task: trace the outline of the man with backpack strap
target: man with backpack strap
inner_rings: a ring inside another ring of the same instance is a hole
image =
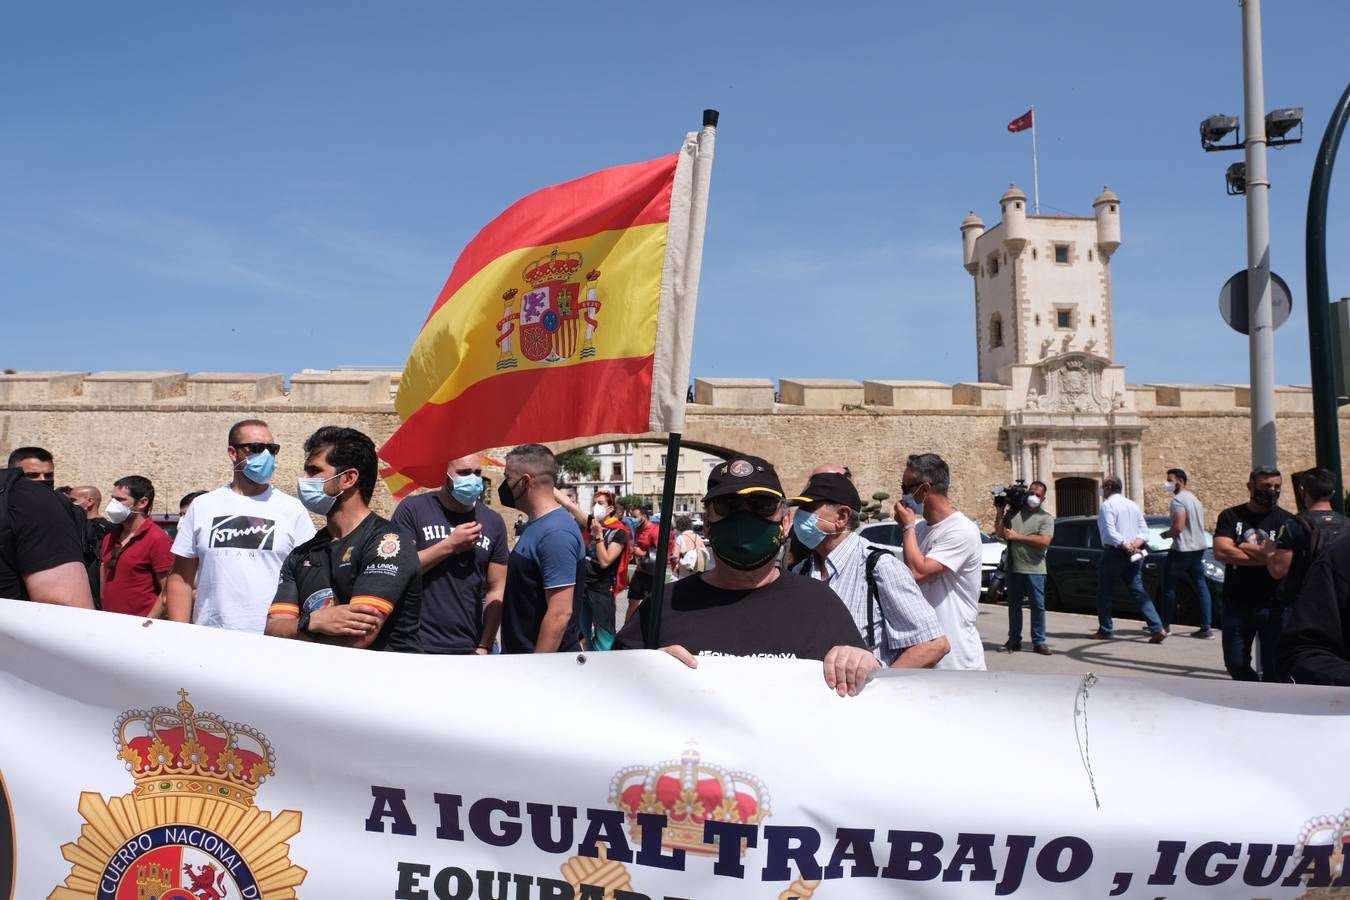
[[[0,470],[0,598],[28,600],[93,609],[87,570],[84,565],[84,540],[70,502],[37,479],[30,479],[20,467]]]
[[[847,606],[868,648],[883,665],[899,668],[932,668],[951,650],[932,605],[928,604],[908,568],[885,549],[871,547],[851,529],[861,501],[853,482],[840,473],[814,474],[799,496],[788,501],[797,506],[792,531],[809,553],[792,571],[824,581]]]
[[[1326,469],[1314,468],[1294,477],[1301,504],[1305,511],[1286,521],[1275,539],[1264,547],[1267,553],[1266,568],[1270,575],[1281,582],[1281,598],[1284,606],[1291,606],[1297,599],[1309,569],[1320,554],[1350,529],[1350,519],[1332,510],[1331,499],[1335,490],[1335,476]]]

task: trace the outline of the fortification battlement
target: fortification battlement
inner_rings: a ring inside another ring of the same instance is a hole
[[[112,407],[189,408],[279,408],[332,409],[391,412],[401,373],[390,371],[346,370],[304,370],[287,378],[279,373],[139,371],[69,372],[22,372],[0,375],[0,408],[39,406],[63,409]],[[694,403],[700,413],[724,410],[740,412],[905,414],[917,411],[1007,411],[1013,403],[1013,389],[1005,384],[973,382],[952,384],[921,380],[864,380],[813,378],[712,378],[695,378]],[[1250,408],[1250,389],[1245,385],[1145,384],[1126,386],[1133,412],[1237,412]],[[1275,390],[1278,413],[1312,413],[1312,395],[1306,386],[1281,386]]]

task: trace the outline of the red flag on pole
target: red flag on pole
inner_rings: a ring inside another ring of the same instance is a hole
[[[1029,109],[1026,113],[1011,121],[1007,126],[1007,131],[1015,133],[1032,128],[1033,124],[1033,111]]]

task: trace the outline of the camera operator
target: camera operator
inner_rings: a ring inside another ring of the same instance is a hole
[[[1046,643],[1046,609],[1045,605],[1046,551],[1054,534],[1054,517],[1042,507],[1048,487],[1042,481],[1034,481],[1023,491],[1006,490],[1004,498],[995,495],[996,507],[1005,507],[1007,512],[996,517],[995,536],[1007,542],[1007,592],[1009,627],[1009,637],[1003,648],[1006,652],[1019,652],[1022,648],[1022,603],[1029,595],[1031,610],[1031,633],[1034,652],[1041,655],[1052,655]]]

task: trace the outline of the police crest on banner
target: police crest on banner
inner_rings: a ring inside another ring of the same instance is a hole
[[[289,900],[306,877],[306,870],[290,863],[288,841],[300,832],[301,812],[289,809],[274,816],[254,805],[254,796],[263,781],[274,773],[275,754],[268,740],[256,729],[195,709],[182,689],[177,706],[125,711],[113,727],[118,753],[135,782],[133,793],[104,799],[98,792],[82,792],[78,809],[86,821],[76,842],[63,845],[61,854],[73,867],[64,884],[53,889],[48,900],[235,900]]]

